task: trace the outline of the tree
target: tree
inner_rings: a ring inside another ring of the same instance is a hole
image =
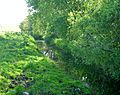
[[[57,56],[58,54],[61,61],[62,59],[66,64],[71,66],[71,67],[77,69],[74,71],[77,71],[77,75],[82,75],[79,77],[86,77],[87,75],[87,79],[92,86],[99,90],[100,95],[116,95],[120,94],[119,89],[119,84],[120,72],[119,73],[120,64],[119,66],[120,60],[120,36],[118,36],[120,31],[119,27],[120,23],[120,4],[119,0],[65,0],[27,0],[28,6],[33,8],[33,11],[35,11],[32,16],[34,22],[32,23],[33,33],[35,33],[42,35],[45,39],[49,38],[49,42],[48,46],[53,45],[53,49],[57,52]]]

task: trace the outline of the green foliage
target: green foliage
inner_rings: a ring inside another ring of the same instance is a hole
[[[27,0],[28,5],[36,12],[33,12],[32,18],[35,18],[33,24],[33,29],[37,29],[36,30],[32,32],[40,31],[40,36],[41,34],[44,38],[48,39],[47,42],[48,46],[53,47],[52,49],[56,51],[58,53],[56,53],[59,58],[59,60],[61,60],[66,63],[66,67],[71,66],[70,70],[69,71],[73,72],[79,77],[86,77],[87,75],[87,80],[91,85],[96,92],[94,92],[94,95],[98,92],[102,95],[116,95],[120,94],[119,89],[120,83],[119,85],[120,77],[120,53],[119,55],[120,49],[120,28],[119,30],[120,22],[120,1],[118,0],[45,0]],[[39,28],[36,28],[36,25],[38,25]]]
[[[16,33],[14,34],[9,34],[1,35],[0,38],[0,59],[1,57],[0,64],[0,95],[23,95],[23,92],[27,92],[31,94],[29,95],[65,95],[85,95],[90,93],[90,88],[86,87],[84,83],[72,78],[72,77],[65,73],[65,71],[58,66],[55,62],[45,57],[41,54],[39,52],[34,39],[26,34],[22,33]],[[77,91],[75,90],[78,89]]]
[[[31,27],[29,19],[29,15],[25,20],[24,18],[24,21],[20,23],[19,28],[22,30],[20,31],[28,32],[26,31],[31,31]]]

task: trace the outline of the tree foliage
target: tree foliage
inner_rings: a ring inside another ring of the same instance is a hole
[[[32,25],[32,32],[37,34],[38,35],[42,35],[45,40],[49,43],[48,46],[52,46],[53,48],[52,49],[56,51],[56,54],[59,58],[61,60],[67,64],[67,66],[69,65],[73,68],[74,74],[76,73],[78,76],[83,77],[87,76],[87,80],[90,83],[91,87],[95,88],[96,92],[93,94],[97,94],[97,90],[99,90],[100,95],[118,95],[120,94],[119,89],[120,83],[119,85],[120,77],[120,53],[119,55],[120,49],[120,28],[119,30],[120,22],[120,1],[118,0],[26,0],[28,4],[28,6],[32,8],[31,13]]]

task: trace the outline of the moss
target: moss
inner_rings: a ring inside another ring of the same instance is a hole
[[[0,36],[0,61],[0,95],[23,95],[23,92],[28,92],[32,95],[84,95],[88,93],[89,94],[90,93],[90,89],[85,87],[83,83],[78,80],[75,80],[73,79],[67,74],[53,61],[47,58],[42,55],[37,51],[37,47],[33,38],[32,37],[25,34],[22,34],[18,33],[16,34],[9,34]]]

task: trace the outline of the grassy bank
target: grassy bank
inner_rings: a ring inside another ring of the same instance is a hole
[[[38,49],[37,48],[35,40],[32,37],[25,34],[14,33],[16,34],[12,34],[2,35],[0,37],[0,95],[23,95],[23,92],[27,92],[31,95],[89,95],[90,90],[81,82],[72,78],[67,74],[57,65],[51,60],[39,53]]]

